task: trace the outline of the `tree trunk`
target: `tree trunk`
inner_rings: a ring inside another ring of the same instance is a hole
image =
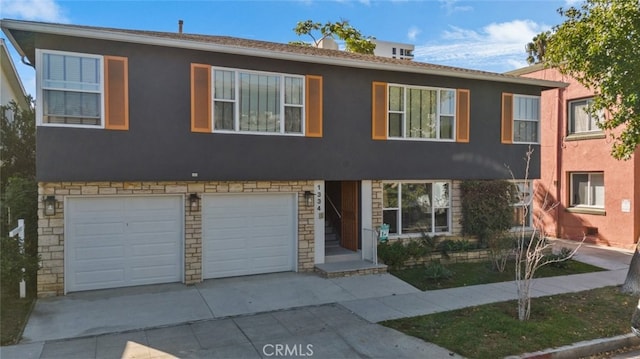
[[[631,324],[632,331],[638,336],[640,336],[640,301],[639,299],[638,305],[635,310],[632,317]]]
[[[633,255],[625,281],[621,289],[623,293],[628,293],[636,295],[640,295],[640,241]]]

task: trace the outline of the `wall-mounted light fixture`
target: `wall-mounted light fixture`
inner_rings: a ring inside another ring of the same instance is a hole
[[[198,193],[191,193],[189,196],[189,200],[190,210],[193,211],[197,211],[199,206],[200,201],[200,197],[196,194]]]
[[[305,201],[306,205],[310,207],[313,206],[314,202],[314,193],[310,191],[305,191],[304,194]]]
[[[56,204],[57,200],[56,200],[55,196],[48,196],[44,198],[44,214],[48,216],[51,216],[56,214]]]

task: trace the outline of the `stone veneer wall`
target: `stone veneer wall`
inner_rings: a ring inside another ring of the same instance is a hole
[[[213,193],[256,193],[260,192],[283,193],[298,193],[298,271],[314,271],[314,208],[305,206],[304,191],[314,191],[313,181],[278,181],[206,182],[39,182],[38,217],[38,244],[41,261],[41,268],[38,272],[37,292],[39,297],[64,295],[64,201],[66,196],[89,196],[175,194],[185,195],[184,222],[184,265],[184,281],[187,285],[202,281],[202,251],[201,208],[194,210],[189,209],[188,195],[195,192],[199,195]],[[44,197],[54,195],[57,201],[56,215],[44,216]]]
[[[454,237],[458,237],[462,235],[462,226],[461,222],[462,216],[461,189],[460,190],[461,181],[457,180],[452,181],[450,200],[451,200],[451,231],[450,235]],[[383,218],[383,181],[377,180],[372,182],[372,223],[375,229],[381,226]]]

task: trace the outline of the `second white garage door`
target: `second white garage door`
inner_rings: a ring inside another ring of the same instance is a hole
[[[203,198],[202,214],[203,238],[203,275],[205,279],[295,270],[295,242],[297,229],[295,194],[231,194],[229,195],[210,195]]]

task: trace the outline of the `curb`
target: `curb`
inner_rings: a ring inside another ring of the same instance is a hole
[[[629,346],[640,345],[640,338],[634,334],[629,334],[608,338],[604,338],[580,342],[565,346],[514,356],[509,356],[504,359],[567,359],[584,357],[604,352],[618,349]]]

